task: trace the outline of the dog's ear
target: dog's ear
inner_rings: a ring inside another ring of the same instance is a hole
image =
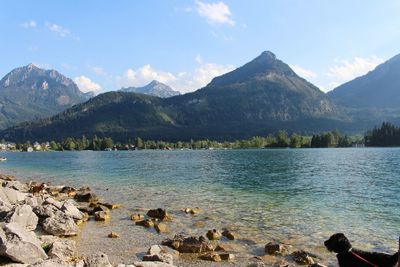
[[[346,236],[342,233],[338,233],[337,235],[336,233],[337,245],[337,253],[343,252],[347,252],[351,249],[351,245],[349,241]]]

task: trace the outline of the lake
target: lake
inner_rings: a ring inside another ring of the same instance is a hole
[[[329,258],[328,263],[335,258],[324,250],[323,241],[333,233],[344,232],[356,247],[392,253],[397,250],[400,231],[400,148],[348,148],[342,149],[276,149],[242,150],[155,151],[67,152],[7,153],[0,153],[9,159],[5,162],[0,163],[0,172],[16,174],[26,180],[31,179],[78,186],[88,185],[107,200],[122,203],[128,211],[117,216],[120,220],[112,222],[113,227],[125,232],[124,223],[129,211],[166,207],[178,220],[171,226],[171,233],[184,229],[192,234],[203,234],[210,228],[231,228],[247,243],[248,249],[258,253],[269,240],[279,240],[301,248],[310,249]],[[206,221],[204,228],[191,227],[194,219],[180,211],[187,207],[200,207],[204,212],[194,220]]]

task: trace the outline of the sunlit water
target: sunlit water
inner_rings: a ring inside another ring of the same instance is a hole
[[[109,201],[122,203],[126,209],[116,214],[110,224],[103,226],[105,231],[116,230],[127,234],[118,241],[107,241],[103,232],[99,237],[89,226],[86,234],[93,237],[89,240],[80,241],[82,246],[95,249],[99,242],[112,242],[121,247],[120,257],[137,252],[129,246],[136,242],[143,242],[143,249],[153,242],[163,240],[151,231],[136,227],[127,219],[132,210],[166,207],[177,218],[170,225],[170,235],[182,231],[194,234],[204,234],[207,229],[228,227],[236,232],[250,254],[262,254],[262,246],[269,241],[276,240],[313,251],[325,258],[328,264],[335,260],[323,247],[323,241],[335,232],[345,232],[356,247],[393,253],[398,247],[397,241],[400,233],[400,149],[306,149],[166,151],[77,152],[1,153],[9,159],[0,164],[0,172],[13,173],[25,178],[79,186],[88,185]],[[183,214],[180,210],[186,207],[200,207],[204,212],[196,217]],[[205,228],[192,227],[197,220],[206,222]],[[130,230],[135,235],[128,238]]]

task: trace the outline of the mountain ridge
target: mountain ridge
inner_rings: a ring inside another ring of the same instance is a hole
[[[129,92],[133,92],[146,94],[163,98],[166,98],[178,95],[180,95],[180,92],[174,90],[169,86],[165,84],[155,80],[152,81],[146,85],[141,87],[132,87],[122,88],[118,91]]]

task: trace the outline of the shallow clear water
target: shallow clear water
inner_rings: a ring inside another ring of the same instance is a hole
[[[280,240],[301,248],[305,247],[323,252],[322,241],[335,232],[343,232],[360,248],[389,252],[397,249],[397,242],[400,231],[400,148],[358,148],[354,149],[304,149],[240,150],[162,151],[78,152],[2,153],[9,160],[0,164],[0,172],[15,173],[22,177],[73,185],[89,185],[108,200],[122,203],[128,210],[166,207],[180,220],[170,227],[177,231],[193,223],[193,219],[183,215],[180,210],[186,207],[201,207],[205,212],[196,219],[207,221],[206,227],[218,228],[229,227],[239,233],[241,238],[253,240],[257,244],[264,244],[272,239]],[[205,229],[191,229],[191,233],[204,233]]]

